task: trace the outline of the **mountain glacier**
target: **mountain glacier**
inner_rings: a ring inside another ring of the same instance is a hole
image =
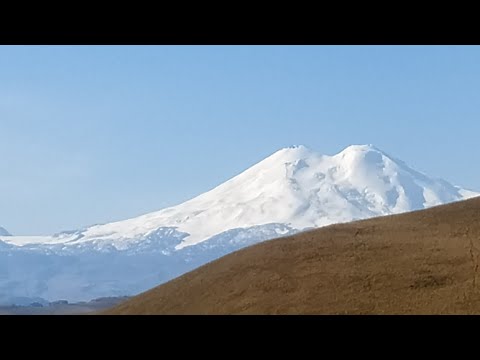
[[[370,145],[352,145],[333,156],[321,155],[303,146],[294,146],[282,149],[233,178],[213,189],[179,205],[130,219],[47,236],[0,236],[0,303],[7,303],[18,297],[39,297],[49,300],[66,299],[70,301],[82,301],[105,296],[133,295],[179,275],[225,254],[258,242],[325,225],[416,210],[473,197],[480,194],[451,184],[443,180],[431,178],[411,168],[403,162]]]

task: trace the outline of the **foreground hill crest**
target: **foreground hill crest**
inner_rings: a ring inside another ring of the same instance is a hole
[[[228,255],[129,300],[106,312],[108,314],[478,314],[480,310],[480,289],[477,283],[477,263],[471,256],[478,257],[480,245],[480,197],[419,211],[330,226],[255,245]]]

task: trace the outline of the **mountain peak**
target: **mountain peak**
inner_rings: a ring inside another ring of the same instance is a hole
[[[324,156],[309,148],[303,145],[293,145],[282,148],[264,160],[287,162],[298,160],[302,160],[314,156]],[[343,149],[344,150],[333,156],[339,158],[355,158],[360,159],[376,157],[380,159],[381,156],[392,158],[373,144],[353,144]],[[373,154],[367,155],[370,153],[375,153]]]
[[[292,145],[285,148],[286,149],[307,149],[307,147],[303,145]]]
[[[286,147],[279,150],[274,153],[259,163],[260,164],[265,162],[277,162],[279,161],[284,162],[288,162],[303,159],[310,156],[315,153],[304,145],[291,145],[293,146]]]
[[[278,152],[295,152],[299,153],[304,152],[311,152],[311,150],[305,146],[303,145],[290,145],[292,146],[285,147],[277,151]]]
[[[373,151],[383,153],[383,151],[379,149],[375,146],[372,144],[354,144],[345,148],[341,153],[347,153],[362,152],[366,152]]]
[[[352,167],[359,166],[365,166],[384,163],[390,161],[397,162],[396,160],[370,143],[365,145],[351,145],[346,148],[342,151],[334,156],[336,158],[343,162],[347,165]]]

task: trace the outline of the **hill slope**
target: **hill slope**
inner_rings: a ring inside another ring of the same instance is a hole
[[[269,241],[235,252],[136,297],[110,310],[107,314],[405,314],[480,313],[480,197],[414,212],[330,226],[280,239]]]

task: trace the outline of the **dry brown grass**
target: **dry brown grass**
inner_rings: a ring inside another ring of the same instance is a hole
[[[108,314],[459,314],[480,313],[480,280],[479,267],[480,245],[480,197],[426,210],[350,223],[335,225],[296,235],[259,244],[231,254],[131,299],[106,312]]]

